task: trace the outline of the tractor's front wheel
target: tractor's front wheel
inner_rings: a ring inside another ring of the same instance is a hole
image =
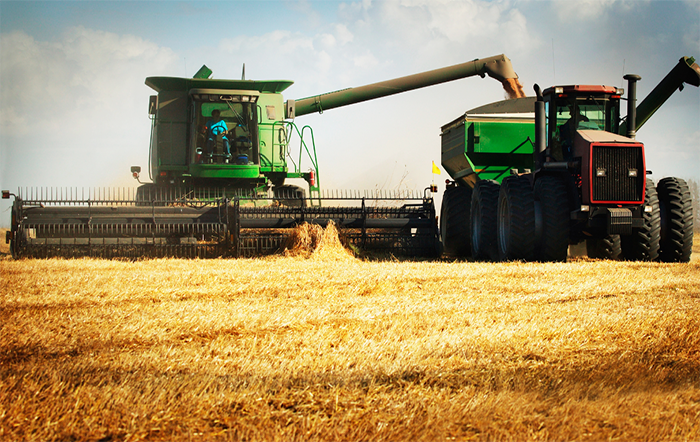
[[[609,235],[603,238],[590,238],[586,240],[586,246],[588,257],[594,259],[620,260],[622,255],[621,242],[620,235],[614,234],[616,235]]]
[[[443,195],[440,217],[440,230],[443,246],[443,251],[447,254],[456,257],[469,257],[471,249],[469,229],[471,198],[472,200],[472,188],[461,186],[447,187]]]
[[[659,259],[664,262],[689,262],[692,250],[693,236],[693,221],[692,198],[688,185],[684,180],[677,178],[664,178],[658,183],[657,190],[659,199],[661,232]]]
[[[644,204],[645,208],[651,206],[651,212],[644,211],[643,216],[643,226],[640,228],[634,228],[632,235],[624,235],[621,237],[622,247],[622,252],[625,259],[639,261],[655,261],[659,256],[661,224],[660,217],[659,198],[652,179],[646,179],[646,186]]]
[[[497,220],[498,230],[498,247],[499,259],[503,261],[520,260],[532,261],[535,257],[535,238],[536,234],[535,227],[534,201],[533,192],[528,175],[517,176],[513,175],[505,178],[502,182],[499,195]]]

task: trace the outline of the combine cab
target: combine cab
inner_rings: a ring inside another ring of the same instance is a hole
[[[12,227],[7,237],[14,257],[83,256],[163,256],[194,257],[249,256],[271,253],[283,247],[291,228],[305,222],[326,226],[331,221],[337,225],[343,239],[357,250],[433,257],[441,250],[431,190],[413,193],[399,192],[322,192],[312,128],[296,125],[296,117],[475,75],[492,77],[510,87],[517,86],[516,76],[507,57],[500,55],[392,80],[296,100],[284,100],[282,94],[293,82],[210,79],[211,71],[204,66],[193,78],[149,77],[145,83],[158,94],[150,97],[149,112],[153,121],[148,172],[151,181],[130,192],[116,190],[24,189],[15,194],[3,192],[5,199],[14,196]],[[141,167],[133,166],[132,175],[140,181]],[[303,187],[289,183],[290,178],[302,183]]]

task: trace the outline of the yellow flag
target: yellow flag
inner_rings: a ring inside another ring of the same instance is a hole
[[[440,169],[439,169],[433,161],[432,164],[432,173],[440,175],[441,173]]]

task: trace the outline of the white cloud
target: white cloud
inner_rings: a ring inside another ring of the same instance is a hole
[[[370,52],[368,51],[363,54],[354,57],[353,60],[356,67],[363,69],[370,69],[375,67],[380,64],[377,58]]]
[[[313,6],[309,0],[296,0],[296,1],[288,3],[289,7],[294,10],[301,12],[305,15],[305,23],[307,26],[314,27],[318,26],[322,20],[321,15],[315,10],[314,10]]]
[[[316,39],[318,41],[318,45],[321,47],[326,48],[332,48],[336,43],[336,38],[331,34],[324,33],[317,36]]]
[[[575,1],[563,0],[558,0],[553,2],[560,20],[570,22],[600,19],[612,6],[617,0],[579,0]]]
[[[699,2],[696,0],[683,0],[683,4],[684,2],[688,7],[692,9],[696,9],[699,14],[700,12],[700,2]]]
[[[682,40],[684,45],[695,54],[700,54],[700,23],[692,26],[683,34],[683,38]],[[700,1],[698,3],[699,15],[700,17]]]
[[[68,28],[61,37],[52,42],[38,41],[21,31],[0,35],[1,56],[0,73],[0,147],[3,159],[0,182],[3,186],[103,184],[128,173],[129,162],[147,158],[149,130],[146,108],[149,92],[143,81],[148,76],[172,70],[178,58],[171,50],[134,36],[120,35],[78,27]]]
[[[346,25],[342,24],[338,24],[334,25],[336,36],[341,45],[349,43],[353,41],[354,36],[348,29]]]
[[[579,0],[575,1],[567,0],[551,0],[556,10],[560,20],[567,23],[597,19],[615,7],[619,7],[623,11],[629,11],[649,4],[652,0]]]
[[[519,10],[508,3],[498,2],[450,0],[405,0],[397,2],[387,2],[379,4],[377,11],[370,11],[378,15],[378,20],[390,32],[393,39],[400,40],[399,45],[415,48],[413,52],[421,57],[429,59],[458,54],[466,49],[472,53],[482,56],[505,52],[518,52],[524,55],[536,49],[539,43],[529,30],[526,18]]]

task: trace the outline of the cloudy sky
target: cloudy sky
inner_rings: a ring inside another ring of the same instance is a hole
[[[147,107],[152,90],[143,83],[147,76],[192,76],[204,63],[213,70],[215,78],[239,78],[245,62],[247,79],[290,79],[296,83],[285,92],[285,98],[297,98],[370,83],[499,54],[507,54],[530,96],[533,84],[603,84],[623,87],[623,73],[641,74],[638,93],[642,99],[684,55],[700,58],[700,2],[647,0],[512,1],[420,0],[370,1],[265,1],[155,2],[123,1],[30,2],[1,0],[0,5],[0,188],[14,190],[26,186],[136,186],[128,171],[131,165],[147,166],[150,130]],[[493,80],[475,77],[299,118],[296,122],[313,125],[324,188],[350,189],[422,189],[432,181],[431,161],[440,161],[440,127],[472,108],[505,98],[501,85]],[[700,89],[689,87],[673,96],[637,135],[647,148],[647,163],[657,180],[670,175],[699,179],[700,171]],[[0,225],[10,223],[7,200],[0,207]],[[434,181],[443,183],[445,172]]]

